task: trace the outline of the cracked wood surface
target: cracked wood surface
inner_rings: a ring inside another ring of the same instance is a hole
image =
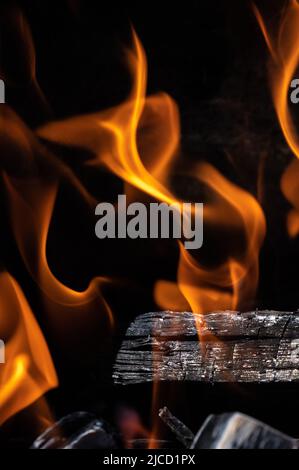
[[[226,382],[284,382],[299,381],[299,312],[258,311],[243,313],[226,311],[200,315],[187,312],[151,312],[137,317],[127,330],[125,338],[118,353],[114,367],[113,378],[115,383],[125,385],[153,381],[151,380],[170,381]],[[197,336],[200,330],[200,342]]]

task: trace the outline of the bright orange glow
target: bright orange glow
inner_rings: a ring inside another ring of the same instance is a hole
[[[45,341],[25,297],[16,281],[7,273],[1,273],[0,278],[0,290],[1,294],[0,303],[1,316],[0,321],[0,337],[5,340],[6,348],[6,364],[0,364],[0,424],[16,413],[34,402],[50,389],[57,386],[58,382],[53,364]]]
[[[188,311],[191,307],[182,293],[179,289],[177,283],[173,282],[160,280],[156,282],[154,289],[154,296],[155,300],[159,307],[164,310],[181,311]],[[184,248],[181,249],[184,250]]]

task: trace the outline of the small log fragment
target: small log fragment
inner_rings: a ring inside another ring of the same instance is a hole
[[[167,407],[163,407],[159,412],[159,416],[162,420],[170,429],[174,434],[179,442],[181,442],[186,448],[190,448],[191,445],[194,440],[194,435],[190,429],[183,423],[171,413]]]
[[[197,434],[191,446],[192,449],[298,449],[298,444],[297,440],[255,419],[241,413],[226,413],[219,415],[211,415],[207,418],[202,427]]]
[[[118,449],[116,433],[110,429],[108,425],[104,421],[100,420],[93,415],[85,412],[75,412],[61,419],[43,432],[32,444],[31,449]]]
[[[155,380],[170,381],[227,382],[270,383],[299,381],[299,312],[256,311],[243,313],[230,311],[209,313],[205,315],[194,314],[189,312],[174,312],[167,311],[147,313],[138,317],[127,330],[125,338],[118,353],[114,367],[113,378],[116,384],[126,385],[147,382]],[[200,332],[200,340],[198,334],[198,328]]]

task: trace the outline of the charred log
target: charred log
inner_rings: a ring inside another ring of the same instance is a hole
[[[156,380],[167,381],[234,382],[270,383],[299,381],[299,313],[267,311],[259,311],[243,313],[226,311],[200,315],[187,312],[168,312],[149,313],[139,316],[129,327],[116,359],[113,375],[115,383],[125,385]]]

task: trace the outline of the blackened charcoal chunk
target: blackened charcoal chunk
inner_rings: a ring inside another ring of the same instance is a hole
[[[219,415],[210,415],[206,420],[202,427],[197,434],[191,446],[194,449],[298,449],[298,443],[294,438],[290,437],[271,427],[255,419],[240,413],[226,413]]]
[[[97,418],[93,415],[85,412],[76,412],[66,416],[42,433],[34,442],[31,447],[33,449],[115,449],[118,447],[117,442],[117,437],[114,431],[110,429],[108,425],[104,421]]]
[[[202,315],[189,312],[175,312],[171,311],[151,312],[138,316],[129,327],[116,358],[113,371],[113,379],[115,384],[124,386],[153,381],[177,382],[218,383],[224,382],[241,383],[274,383],[299,382],[299,312],[284,312],[256,310],[247,312],[217,311]],[[198,337],[198,325],[200,325],[200,341]]]

